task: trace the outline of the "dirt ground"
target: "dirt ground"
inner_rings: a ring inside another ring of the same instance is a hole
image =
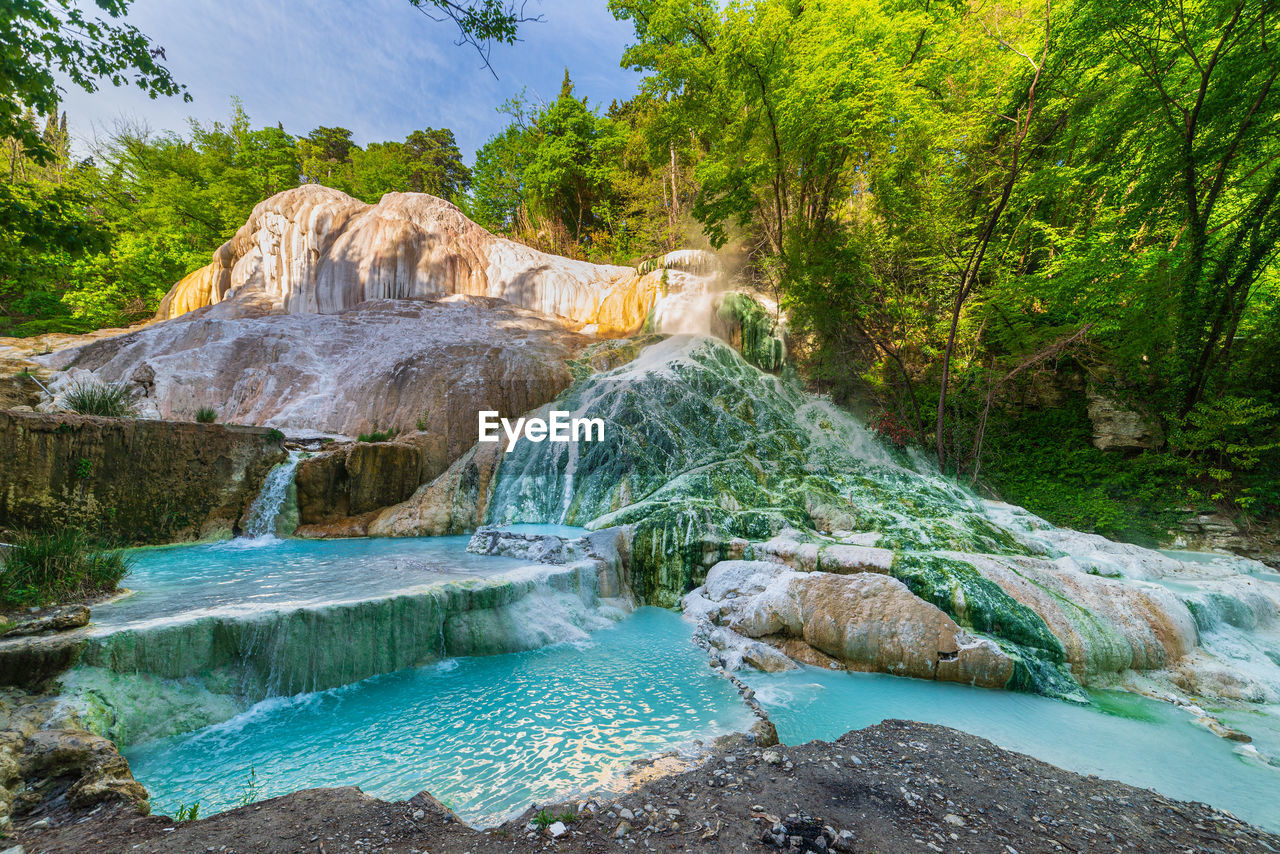
[[[740,851],[963,852],[1013,854],[1051,852],[1280,852],[1280,839],[1205,805],[1173,801],[1150,791],[1068,772],[954,730],[915,722],[891,721],[847,734],[835,742],[761,748],[740,739],[724,745],[698,768],[652,781],[613,802],[547,805],[548,814],[568,819],[539,830],[532,821],[535,810],[499,827],[477,832],[424,793],[406,802],[384,803],[353,788],[306,790],[197,821],[177,823],[163,817],[140,817],[105,807],[78,815],[55,803],[42,814],[26,816],[0,847],[21,844],[25,853],[186,852],[317,854],[433,852],[447,854],[538,851]]]

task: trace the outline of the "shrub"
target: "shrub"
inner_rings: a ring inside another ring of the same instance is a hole
[[[118,384],[104,384],[87,380],[78,380],[66,394],[65,400],[67,407],[80,414],[108,417],[129,417],[134,414],[131,400],[127,388]]]
[[[130,562],[122,552],[105,548],[79,530],[68,528],[55,531],[19,533],[3,556],[3,566],[0,570],[0,606],[34,606],[115,591],[130,568]]]
[[[214,423],[217,418],[217,411],[211,407],[200,407],[195,414],[195,420],[199,423]]]
[[[1274,460],[1280,450],[1280,429],[1277,425],[1277,410],[1268,403],[1249,398],[1227,395],[1200,402],[1184,419],[1174,419],[1169,439],[1170,449],[1181,463],[1186,477],[1193,485],[1193,497],[1218,502],[1230,502],[1245,511],[1254,510],[1258,500],[1257,480],[1265,483],[1271,481],[1265,462]]]
[[[279,443],[285,441],[285,436],[279,429],[271,428],[267,434],[267,441],[274,443]]]
[[[398,430],[380,431],[376,430],[368,434],[359,434],[357,441],[364,443],[376,443],[388,441],[393,438],[398,434]]]

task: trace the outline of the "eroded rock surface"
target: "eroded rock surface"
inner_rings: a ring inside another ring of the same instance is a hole
[[[426,194],[390,193],[372,206],[320,185],[305,185],[277,194],[258,204],[246,224],[214,254],[213,262],[178,282],[162,303],[156,319],[171,319],[202,307],[226,302],[217,314],[228,317],[263,311],[295,314],[344,312],[372,299],[429,299],[458,294],[499,298],[546,315],[560,317],[578,327],[590,325],[605,335],[637,330],[652,306],[660,283],[659,275],[640,276],[633,268],[599,265],[549,255],[492,235],[446,201]]]
[[[0,691],[0,831],[8,831],[14,818],[32,817],[37,820],[51,809],[84,811],[104,805],[120,807],[127,814],[146,815],[149,809],[147,792],[132,776],[127,762],[110,740],[90,733],[60,715],[59,705],[54,698],[12,690]]]
[[[81,627],[88,624],[90,617],[90,609],[85,604],[77,604],[66,607],[53,609],[46,613],[41,613],[29,619],[23,620],[1,634],[0,637],[5,638],[28,636],[49,632],[59,632]]]
[[[99,381],[126,383],[142,363],[154,368],[154,387],[146,397],[138,388],[137,404],[142,414],[169,419],[192,419],[201,406],[215,409],[219,421],[347,435],[392,430],[409,433],[419,429],[440,438],[442,460],[457,458],[477,440],[477,410],[493,409],[512,417],[553,399],[572,379],[566,363],[586,341],[552,320],[492,298],[458,296],[437,301],[382,300],[339,314],[299,314],[227,317],[208,308],[174,321],[42,357],[47,366],[61,370],[52,389],[62,390],[88,371]]]
[[[975,684],[986,687],[1004,687],[1013,675],[1013,661],[993,642],[968,634],[940,609],[914,595],[901,581],[876,573],[838,575],[822,572],[796,572],[769,561],[724,561],[711,568],[704,587],[690,595],[691,599],[706,597],[706,603],[686,600],[686,609],[707,614],[709,623],[722,625],[744,637],[799,641],[850,669]],[[761,658],[758,652],[748,647],[747,658]],[[764,670],[780,669],[766,658]],[[790,648],[791,655],[805,658],[798,650]]]
[[[301,536],[323,535],[333,530],[357,529],[367,524],[367,517],[379,510],[406,501],[423,484],[431,481],[445,469],[449,462],[443,437],[430,433],[415,433],[396,437],[391,441],[347,444],[333,450],[303,459],[298,465],[296,475],[297,500]]]
[[[229,534],[259,491],[267,471],[285,456],[279,439],[263,429],[209,424],[177,423],[127,418],[96,418],[67,413],[45,414],[0,411],[0,530],[66,525],[84,528],[127,543],[162,543]]]

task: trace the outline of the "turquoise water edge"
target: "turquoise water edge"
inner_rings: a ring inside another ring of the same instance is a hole
[[[718,736],[747,729],[754,719],[729,682],[715,674],[691,639],[692,626],[672,611],[645,608],[578,641],[520,653],[456,658],[375,677],[326,691],[268,698],[229,720],[202,729],[124,748],[135,776],[150,790],[154,812],[172,814],[179,806],[199,803],[201,816],[304,788],[353,785],[384,799],[404,799],[426,789],[473,825],[493,825],[535,803],[620,784],[619,775],[630,762],[667,750],[693,751]],[[834,672],[807,667],[783,673],[741,672],[788,745],[834,737],[894,717],[951,726],[1062,767],[1154,789],[1174,798],[1204,801],[1271,830],[1280,830],[1280,770],[1234,750],[1237,746],[1195,726],[1186,711],[1128,693],[1096,693],[1087,708],[1040,696],[881,675]],[[524,564],[516,560],[467,554],[465,536],[433,539],[240,542],[141,551],[127,584],[136,592],[100,610],[107,628],[209,613],[232,614],[383,596],[444,581],[487,577]]]

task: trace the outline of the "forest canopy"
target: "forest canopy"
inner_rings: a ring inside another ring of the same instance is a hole
[[[553,102],[517,98],[500,107],[508,122],[466,165],[450,129],[424,128],[400,140],[357,144],[349,130],[326,126],[295,136],[276,124],[257,127],[236,103],[227,122],[161,133],[122,129],[85,158],[71,155],[67,116],[48,100],[29,99],[6,133],[8,161],[0,188],[0,335],[79,330],[146,319],[170,284],[207,261],[263,197],[303,182],[325,183],[372,203],[390,191],[428,192],[449,199],[489,229],[551,251],[599,261],[638,263],[681,246],[713,246],[735,256],[744,283],[776,298],[787,315],[792,357],[807,383],[860,409],[889,440],[927,450],[946,470],[1066,524],[1126,536],[1149,536],[1189,510],[1219,508],[1246,520],[1271,515],[1280,503],[1280,274],[1280,62],[1269,0],[1018,0],[990,3],[930,0],[609,0],[609,9],[635,33],[620,63],[644,74],[635,94],[605,107],[578,96],[569,71]],[[1091,445],[1090,406],[1131,410],[1152,426],[1148,446],[1107,453]],[[136,51],[125,57],[160,92],[181,90]],[[509,6],[473,3],[475,27]]]

